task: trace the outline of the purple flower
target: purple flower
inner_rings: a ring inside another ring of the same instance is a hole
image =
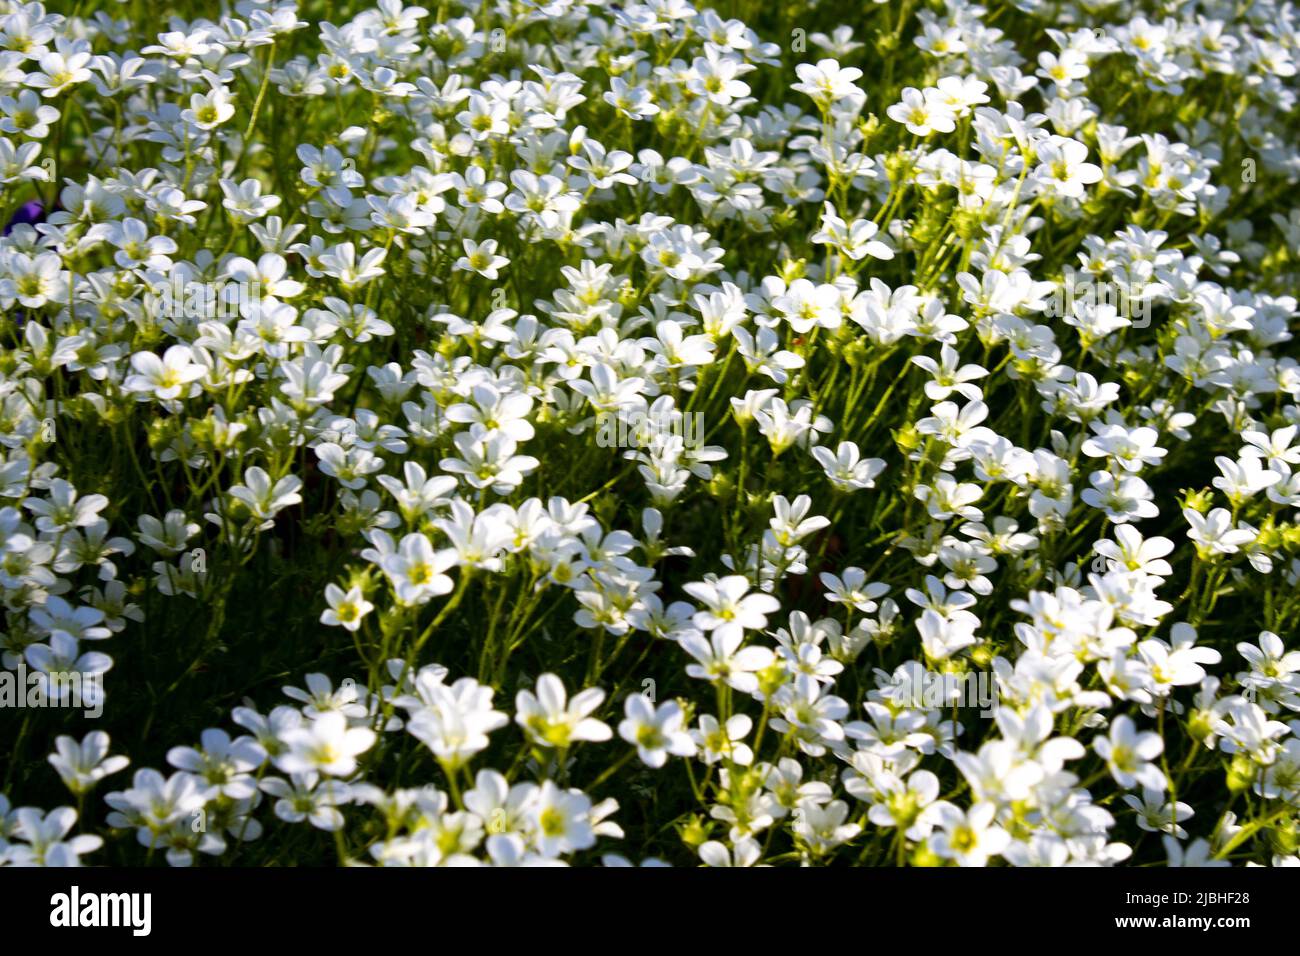
[[[32,200],[22,205],[10,218],[3,231],[3,236],[8,236],[15,226],[22,224],[34,224],[45,220],[45,210],[43,202],[39,200]]]

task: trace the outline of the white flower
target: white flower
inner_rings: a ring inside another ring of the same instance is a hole
[[[1103,174],[1099,167],[1086,161],[1088,153],[1087,146],[1076,140],[1060,137],[1052,137],[1037,146],[1037,156],[1039,163],[1035,170],[1035,180],[1042,192],[1079,200],[1084,196],[1086,186],[1099,181]]]
[[[461,678],[448,687],[439,677],[430,679],[425,668],[416,679],[417,697],[401,697],[396,701],[412,711],[406,730],[426,744],[448,772],[453,772],[475,755],[488,747],[490,733],[508,723],[508,716],[492,707],[493,691],[472,678]]]
[[[1112,776],[1121,787],[1129,790],[1138,784],[1152,790],[1163,791],[1167,785],[1163,771],[1154,761],[1164,750],[1163,741],[1158,734],[1150,732],[1138,732],[1131,718],[1121,714],[1113,722],[1108,736],[1099,736],[1094,739],[1093,747],[1099,756],[1105,761]]]
[[[640,759],[648,766],[658,769],[666,763],[669,755],[687,757],[695,755],[696,746],[690,734],[684,727],[684,713],[675,700],[657,706],[642,694],[630,694],[625,701],[625,718],[618,726],[619,735],[626,741],[635,745]]]
[[[302,499],[299,491],[303,483],[297,476],[287,475],[274,482],[265,470],[258,466],[253,466],[244,472],[244,483],[232,486],[229,491],[230,496],[243,504],[255,519],[271,520],[279,511],[292,505],[300,503]]]
[[[10,866],[81,867],[80,856],[98,850],[104,842],[100,836],[80,835],[65,840],[77,820],[77,813],[72,807],[60,807],[45,813],[33,807],[23,807],[13,811],[13,837],[22,841],[6,848],[4,854]]]
[[[774,654],[770,649],[756,646],[740,647],[744,640],[743,628],[738,624],[732,623],[715,628],[707,639],[697,631],[685,633],[679,638],[682,648],[699,662],[686,666],[688,676],[711,681],[719,680],[743,693],[751,693],[758,688],[756,673],[774,662]]]
[[[228,90],[218,84],[205,93],[195,93],[190,96],[190,108],[182,112],[181,117],[184,121],[191,124],[200,130],[211,130],[229,120],[236,113]]]
[[[287,773],[304,774],[315,772],[328,775],[346,777],[355,772],[358,756],[371,748],[377,739],[375,733],[368,728],[348,726],[347,718],[343,714],[332,712],[315,717],[306,725],[286,730],[281,737],[287,750],[275,758],[276,767]]]
[[[660,108],[654,104],[651,92],[643,87],[629,85],[622,77],[612,76],[610,80],[610,90],[602,95],[603,100],[615,108],[622,114],[633,120],[646,119],[660,112]]]
[[[606,724],[590,716],[598,709],[605,699],[605,692],[597,688],[587,688],[569,699],[560,678],[553,674],[543,674],[537,680],[536,693],[521,689],[516,698],[516,722],[537,746],[566,748],[574,743],[583,741],[596,742],[610,739],[612,732]]]
[[[588,848],[595,844],[595,833],[590,819],[591,799],[580,793],[563,791],[548,779],[541,786],[530,808],[529,824],[538,852],[545,856],[552,857]]]
[[[102,731],[94,731],[87,734],[80,743],[70,736],[62,735],[55,739],[56,751],[47,758],[71,792],[78,795],[87,792],[101,780],[125,768],[129,763],[129,758],[122,756],[109,756],[108,751],[110,744],[109,735]]]
[[[705,609],[694,614],[694,624],[706,631],[732,624],[742,629],[755,630],[764,628],[767,623],[766,615],[780,609],[780,602],[770,595],[759,593],[749,593],[751,586],[747,578],[740,574],[684,584],[683,590],[697,601],[704,605]]]
[[[843,99],[863,96],[855,84],[863,75],[861,70],[853,67],[841,67],[835,59],[827,58],[818,61],[815,65],[805,63],[797,64],[795,70],[800,82],[790,86],[794,91],[804,93],[813,99],[819,106],[828,107]]]
[[[1231,554],[1237,552],[1240,547],[1253,541],[1255,537],[1254,533],[1240,528],[1233,528],[1231,516],[1227,509],[1219,508],[1213,509],[1204,515],[1191,508],[1183,508],[1183,514],[1191,527],[1187,534],[1188,538],[1196,542],[1199,552],[1206,555],[1217,554]]]
[[[703,864],[710,867],[750,867],[756,865],[762,854],[762,848],[758,841],[750,837],[743,837],[735,842],[733,847],[729,849],[726,844],[716,841],[707,841],[699,846],[698,853]]]
[[[326,585],[325,598],[329,605],[328,609],[322,613],[320,619],[322,623],[332,626],[341,626],[350,631],[358,630],[365,616],[374,610],[374,605],[366,600],[360,587],[355,585],[346,591],[334,584]]]
[[[952,860],[960,866],[985,866],[990,858],[1001,854],[1009,846],[1010,838],[1006,831],[994,822],[997,809],[992,802],[975,803],[966,813],[947,801],[939,801],[927,807],[923,814],[937,828],[929,840],[930,848],[939,857]]]
[[[699,729],[691,731],[692,738],[701,753],[701,758],[707,765],[727,759],[739,766],[749,766],[754,758],[752,749],[742,742],[752,729],[753,720],[745,714],[733,714],[723,726],[713,715],[704,714],[699,717]]]
[[[126,378],[123,387],[128,391],[140,393],[140,398],[144,400],[151,396],[160,401],[172,400],[191,394],[190,385],[205,376],[206,370],[204,366],[194,362],[194,354],[191,348],[185,345],[174,345],[168,347],[161,358],[151,352],[137,352],[131,358],[131,365],[135,372]]]
[[[904,125],[909,132],[919,137],[927,137],[936,132],[943,133],[952,132],[955,128],[954,116],[944,97],[938,94],[938,90],[928,89],[923,91],[910,87],[902,89],[901,101],[887,108],[886,114],[889,118]]]
[[[456,565],[455,552],[447,549],[435,552],[427,536],[416,532],[403,537],[395,553],[385,556],[379,565],[393,586],[398,601],[407,606],[425,604],[434,597],[451,592],[452,579],[443,572]]]

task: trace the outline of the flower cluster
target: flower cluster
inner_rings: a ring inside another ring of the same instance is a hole
[[[1300,260],[1297,10],[1281,2],[934,2],[732,2],[727,12],[683,0],[448,0],[435,6],[272,0],[167,5],[165,22],[136,4],[85,2],[67,16],[36,2],[0,1],[0,720],[0,864],[155,863],[443,865],[1297,865],[1300,836],[1300,365],[1294,344]]]

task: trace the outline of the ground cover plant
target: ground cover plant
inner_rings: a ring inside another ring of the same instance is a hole
[[[1300,368],[1293,336],[1300,243],[1297,9],[1291,3],[864,0],[609,3],[574,0],[168,3],[0,3],[0,865],[1295,865],[1300,859]]]

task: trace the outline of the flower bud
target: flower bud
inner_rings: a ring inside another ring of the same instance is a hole
[[[679,836],[683,843],[693,850],[698,849],[703,843],[707,841],[709,836],[707,827],[697,815],[691,815],[686,821],[678,827]]]
[[[1240,793],[1248,789],[1257,775],[1257,768],[1247,755],[1241,754],[1236,754],[1233,759],[1226,774],[1226,784],[1231,793]]]

